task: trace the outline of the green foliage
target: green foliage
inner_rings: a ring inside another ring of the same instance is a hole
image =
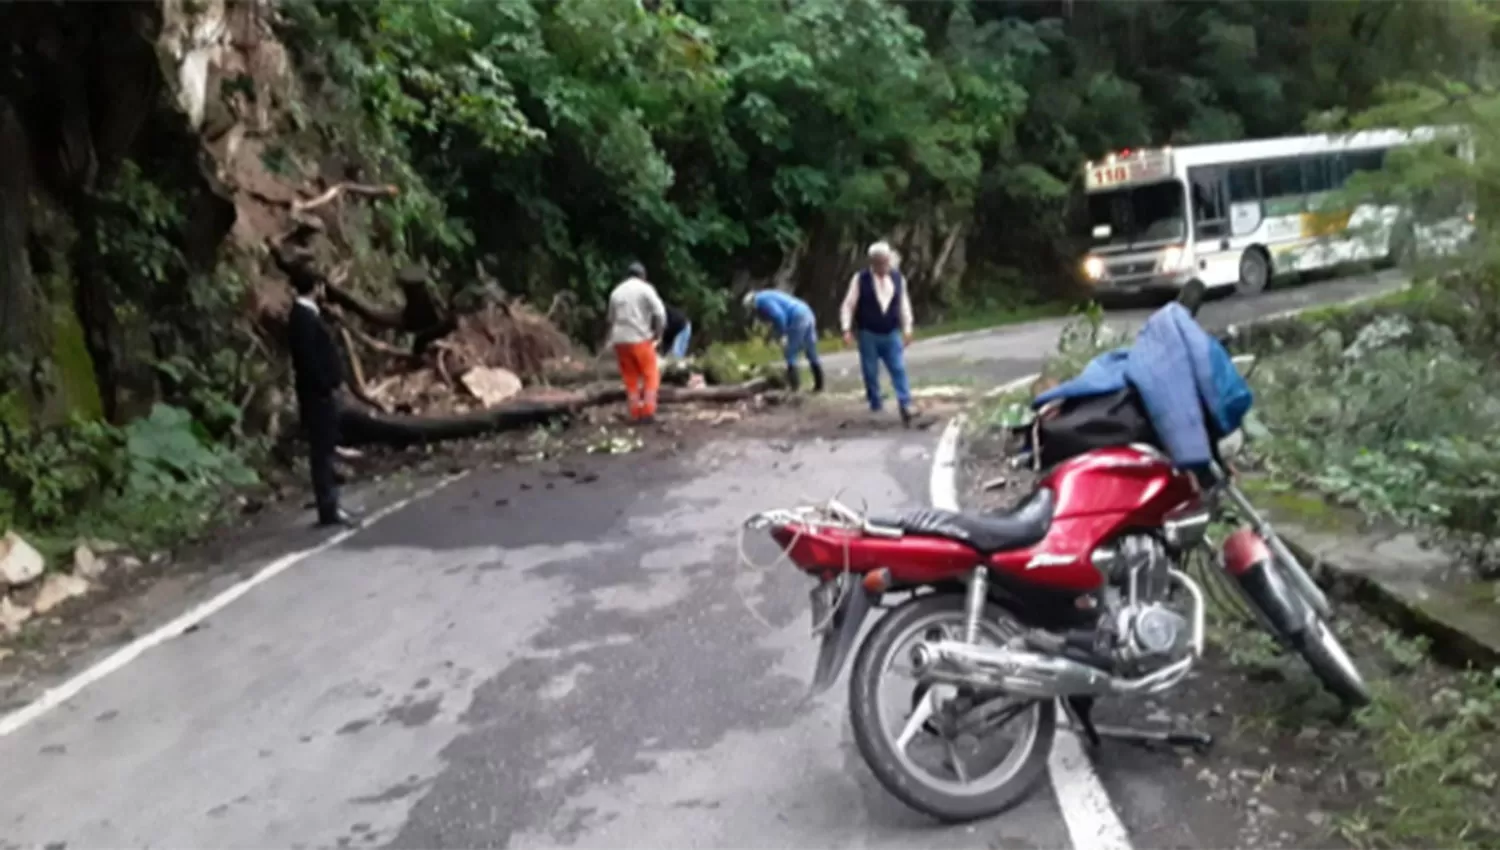
[[[1250,684],[1236,707],[1236,726],[1276,750],[1289,746],[1306,765],[1337,764],[1337,770],[1310,770],[1298,789],[1333,809],[1330,827],[1343,841],[1356,848],[1393,848],[1426,846],[1480,850],[1500,843],[1500,823],[1492,803],[1500,781],[1495,762],[1500,753],[1500,669],[1457,671],[1439,666],[1427,655],[1428,641],[1404,636],[1356,617],[1343,619],[1338,635],[1369,678],[1375,700],[1355,715],[1353,726],[1338,730],[1323,728],[1324,707],[1332,701],[1296,658],[1288,658],[1254,621],[1220,621],[1210,640],[1227,655],[1228,672],[1259,681],[1271,676],[1290,680],[1268,687]],[[1309,727],[1320,731],[1308,738]]]
[[[1451,326],[1393,315],[1369,323],[1348,342],[1337,330],[1325,330],[1313,343],[1265,360],[1255,374],[1259,412],[1272,437],[1258,445],[1268,469],[1282,479],[1312,486],[1369,514],[1432,530],[1482,569],[1493,568],[1494,542],[1500,535],[1500,439],[1495,436],[1495,423],[1500,421],[1499,383],[1490,369],[1463,346]]]
[[[1490,804],[1500,783],[1493,742],[1500,727],[1500,668],[1489,672],[1475,671],[1452,677],[1442,688],[1410,687],[1410,683],[1381,683],[1375,702],[1357,716],[1362,738],[1367,741],[1383,771],[1382,794],[1340,824],[1341,834],[1357,847],[1399,847],[1425,845],[1459,848],[1491,848],[1500,837],[1500,828]],[[1402,646],[1394,654],[1407,667],[1421,650]],[[1404,643],[1391,638],[1387,644]]]
[[[65,538],[81,534],[130,542],[156,543],[193,532],[215,517],[228,488],[256,485],[258,478],[238,455],[212,442],[207,432],[187,411],[158,403],[148,416],[119,429],[94,419],[75,418],[65,426],[35,431],[0,422],[0,519],[0,528],[16,527],[52,538]]]
[[[1079,374],[1088,363],[1100,354],[1129,345],[1132,338],[1129,334],[1106,324],[1104,311],[1097,303],[1090,303],[1075,311],[1076,315],[1061,331],[1056,349],[1048,355],[1043,367],[1041,378],[1043,382],[1061,382]]]
[[[140,166],[132,160],[126,160],[112,182],[98,194],[99,210],[94,235],[101,260],[109,270],[112,283],[124,295],[141,299],[154,289],[167,286],[186,269],[185,261],[176,243],[176,237],[185,220],[181,205],[163,188],[146,177]]]
[[[1061,19],[1052,4],[814,0],[789,5],[682,0],[646,7],[637,0],[551,0],[333,3],[302,0],[286,4],[287,38],[337,108],[315,117],[404,190],[382,213],[394,249],[466,271],[479,259],[505,271],[507,289],[543,302],[564,289],[577,295],[583,325],[594,323],[625,259],[643,259],[668,298],[688,308],[701,328],[718,336],[731,316],[727,287],[737,273],[767,276],[799,245],[809,263],[842,268],[845,247],[901,225],[965,226],[972,275],[915,292],[923,309],[1014,301],[1018,292],[1056,298],[1076,259],[1076,177],[1084,159],[1124,146],[1195,142],[1294,132],[1308,115],[1342,116],[1369,105],[1382,83],[1466,70],[1481,53],[1474,5],[1368,1],[1340,4],[1197,3],[1193,4],[1090,3],[1070,5]],[[840,280],[807,277],[798,288],[815,307],[830,307]]]
[[[1276,437],[1267,447],[1268,462],[1282,478],[1301,481],[1369,513],[1429,530],[1487,574],[1500,572],[1495,543],[1500,539],[1500,385],[1493,367],[1500,358],[1500,205],[1500,95],[1493,61],[1483,51],[1466,67],[1433,67],[1445,74],[1383,87],[1378,102],[1342,124],[1355,129],[1381,126],[1460,128],[1458,132],[1393,154],[1382,174],[1366,175],[1332,204],[1347,207],[1356,202],[1396,203],[1410,211],[1395,229],[1441,235],[1459,233],[1443,222],[1473,210],[1472,236],[1466,241],[1431,242],[1440,248],[1417,258],[1415,273],[1438,278],[1409,303],[1353,332],[1327,326],[1318,339],[1270,362],[1262,375],[1262,407]],[[1454,3],[1424,25],[1412,24],[1416,41],[1430,44],[1446,32],[1461,54],[1495,31],[1493,11],[1475,4]]]

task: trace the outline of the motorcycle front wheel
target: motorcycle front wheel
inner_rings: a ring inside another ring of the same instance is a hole
[[[1335,635],[1322,618],[1314,618],[1312,622],[1289,642],[1303,658],[1323,685],[1349,708],[1356,709],[1366,706],[1372,701],[1371,693],[1362,675]]]
[[[851,671],[849,700],[854,737],[861,754],[879,782],[895,797],[914,809],[944,822],[965,822],[1000,814],[1026,799],[1044,777],[1056,729],[1056,700],[1024,700],[941,685],[924,686],[912,676],[912,684],[904,688],[894,680],[904,666],[909,672],[911,647],[923,639],[961,639],[964,632],[963,596],[936,594],[912,598],[881,619],[863,641]],[[987,605],[980,641],[999,645],[1016,631],[1013,621],[1001,608]],[[947,736],[944,729],[962,723],[968,731]],[[881,698],[894,687],[896,697],[889,706]]]

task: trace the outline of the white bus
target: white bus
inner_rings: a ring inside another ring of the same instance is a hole
[[[1389,150],[1453,134],[1462,156],[1472,157],[1467,141],[1456,131],[1427,128],[1412,131],[1382,130],[1340,135],[1318,135],[1122,152],[1084,166],[1092,245],[1080,268],[1085,281],[1101,295],[1177,289],[1196,278],[1209,288],[1234,286],[1244,293],[1261,292],[1276,275],[1317,270],[1351,262],[1393,260],[1407,251],[1446,251],[1473,232],[1457,199],[1452,206],[1454,217],[1420,224],[1399,207],[1362,204],[1351,210],[1331,211],[1322,203],[1355,173],[1381,169]]]

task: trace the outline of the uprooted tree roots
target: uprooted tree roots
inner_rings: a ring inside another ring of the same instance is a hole
[[[314,268],[313,252],[305,244],[322,229],[314,226],[295,228],[273,246],[272,257],[288,278],[311,275],[325,282],[327,314],[344,349],[350,393],[359,404],[348,406],[341,417],[345,442],[352,444],[412,445],[465,438],[568,419],[587,407],[622,402],[625,397],[612,362],[579,356],[573,344],[551,319],[488,281],[463,291],[449,302],[435,295],[422,269],[404,268],[394,280],[401,299],[400,307],[387,306],[349,288],[342,269],[325,276]],[[724,402],[747,399],[774,387],[777,382],[763,378],[736,385],[708,387],[687,363],[663,364],[661,403]]]

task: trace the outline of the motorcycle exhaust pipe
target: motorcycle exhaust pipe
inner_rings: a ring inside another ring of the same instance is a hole
[[[1056,654],[1009,647],[989,646],[951,640],[924,641],[912,649],[911,658],[914,669],[920,678],[930,682],[1002,691],[1026,698],[1047,699],[1063,697],[1155,693],[1174,686],[1188,674],[1202,653],[1205,627],[1203,594],[1197,583],[1179,571],[1171,570],[1171,578],[1188,591],[1192,601],[1187,655],[1148,674],[1137,678],[1121,678],[1097,667]]]
[[[964,643],[960,641],[940,640],[917,645],[912,652],[913,667],[922,679],[952,685],[965,685],[1002,691],[1022,697],[1044,699],[1066,696],[1102,696],[1115,691],[1115,679],[1103,670],[1070,659],[1023,650]]]

